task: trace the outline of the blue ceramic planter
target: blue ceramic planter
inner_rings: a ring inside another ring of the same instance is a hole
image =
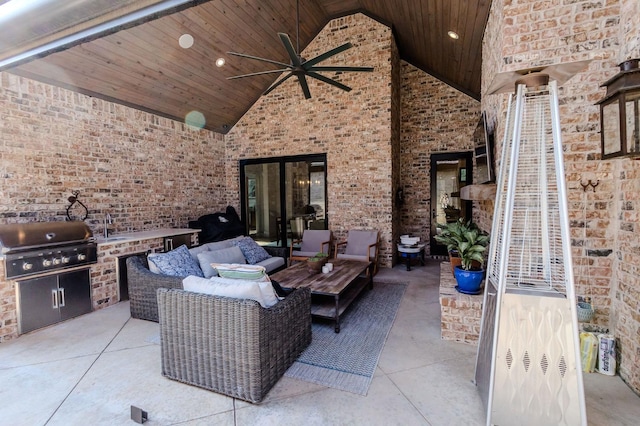
[[[484,270],[463,270],[460,266],[456,266],[454,273],[458,286],[455,288],[460,292],[466,294],[479,294],[481,291],[480,287],[484,276]]]

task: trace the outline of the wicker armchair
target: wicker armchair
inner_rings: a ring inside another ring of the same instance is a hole
[[[214,296],[174,289],[160,289],[157,294],[159,310],[162,366],[162,375],[168,378],[254,403],[260,402],[311,341],[310,291],[305,287],[293,292],[271,308],[263,308],[255,301]]]
[[[179,277],[157,274],[153,273],[148,269],[146,257],[142,256],[133,256],[126,259],[128,285],[131,316],[134,318],[158,322],[158,312],[156,291],[160,288],[175,288],[182,289],[182,283],[183,277]]]

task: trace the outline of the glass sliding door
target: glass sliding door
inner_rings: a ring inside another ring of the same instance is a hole
[[[241,212],[248,234],[261,244],[275,246],[288,247],[293,239],[300,238],[305,229],[328,229],[326,210],[327,206],[326,193],[326,154],[264,159],[241,160],[240,165],[241,193],[242,201]]]
[[[266,241],[275,240],[279,233],[279,225],[281,213],[280,165],[276,162],[257,164],[246,164],[242,170],[244,187],[243,217],[246,228],[246,234],[259,241]]]

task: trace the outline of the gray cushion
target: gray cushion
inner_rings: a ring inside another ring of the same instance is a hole
[[[189,249],[189,251],[194,260],[198,261],[198,259],[197,255],[202,252],[209,251],[209,248],[205,245],[200,246],[194,247]]]
[[[217,271],[211,265],[211,263],[240,264],[246,263],[243,253],[238,247],[233,246],[230,247],[212,251],[203,251],[197,255],[199,263],[205,278],[207,278],[218,275]]]
[[[301,252],[313,252],[312,256],[321,251],[322,251],[328,254],[330,247],[330,242],[332,238],[330,230],[305,230],[302,239],[300,248]],[[308,255],[298,254],[301,256],[306,256]],[[323,246],[322,243],[326,243],[324,242],[328,243]]]
[[[369,253],[367,253],[369,244],[370,245],[377,243],[378,235],[378,231],[356,230],[351,230],[348,232],[347,243],[344,254],[350,255],[363,256],[369,254],[370,258],[375,256],[375,247],[371,248]]]
[[[370,262],[370,258],[365,254],[366,255],[352,255],[341,253],[339,253],[335,256],[338,258],[349,260],[361,261],[366,262]]]
[[[219,241],[207,243],[202,246],[211,251],[227,248],[234,246],[234,242],[243,237],[237,237],[229,239],[220,241]]]
[[[293,250],[292,254],[293,256],[304,257],[314,257],[318,252],[319,251],[314,251],[310,252]]]
[[[285,264],[285,259],[282,257],[271,257],[269,258],[257,263],[257,265],[260,265],[265,267],[267,273],[269,273],[282,266]]]

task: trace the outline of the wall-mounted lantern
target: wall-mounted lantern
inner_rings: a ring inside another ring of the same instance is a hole
[[[620,72],[602,85],[607,87],[606,96],[599,102],[601,122],[601,145],[602,159],[620,156],[640,156],[640,70],[639,65],[640,59],[632,59],[619,64]]]

